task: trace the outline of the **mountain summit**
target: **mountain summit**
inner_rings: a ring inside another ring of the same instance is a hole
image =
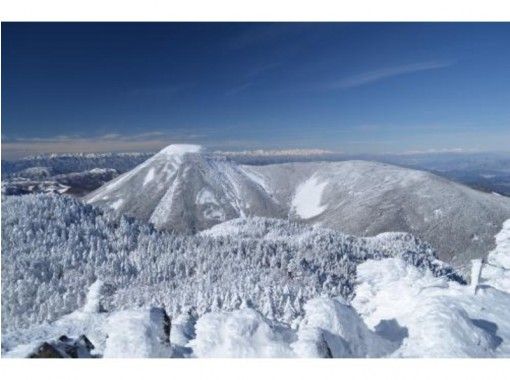
[[[202,151],[203,151],[203,147],[201,145],[185,144],[172,144],[162,149],[158,154],[163,155],[175,156],[176,155],[183,155],[189,153],[198,153]]]

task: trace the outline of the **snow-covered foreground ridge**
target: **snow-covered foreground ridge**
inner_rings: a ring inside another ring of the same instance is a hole
[[[2,355],[6,357],[25,357],[40,351],[42,341],[64,356],[125,357],[445,357],[479,357],[510,356],[510,299],[507,271],[501,268],[509,256],[510,220],[496,238],[498,245],[488,258],[498,271],[483,271],[481,284],[474,295],[470,287],[460,283],[450,268],[436,259],[430,246],[407,234],[389,233],[373,238],[358,238],[331,231],[270,219],[238,219],[218,226],[197,236],[179,236],[157,231],[141,223],[84,205],[70,198],[53,196],[10,197],[2,203]]]
[[[436,259],[430,246],[407,234],[400,233],[386,234],[372,238],[358,238],[323,229],[302,226],[288,221],[258,218],[233,220],[199,236],[180,236],[157,231],[148,225],[89,206],[69,197],[59,196],[28,195],[6,198],[2,204],[2,327],[4,331],[26,327],[32,324],[53,320],[78,308],[83,304],[88,286],[99,278],[109,285],[103,304],[107,310],[153,303],[164,304],[173,314],[188,306],[195,306],[199,314],[215,309],[233,309],[247,301],[261,309],[265,309],[270,317],[291,319],[301,312],[305,300],[321,294],[352,296],[357,264],[371,258],[399,257],[418,266],[430,268],[438,275],[456,276],[451,268]]]

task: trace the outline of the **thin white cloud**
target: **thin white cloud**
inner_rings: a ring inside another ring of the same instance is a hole
[[[274,63],[269,63],[252,68],[247,75],[248,78],[258,77],[259,76],[280,66],[281,66],[281,62],[272,62]]]
[[[231,88],[226,91],[225,95],[229,96],[236,95],[249,89],[253,87],[256,83],[259,78],[265,73],[281,65],[279,62],[267,64],[253,68],[250,72],[246,75],[247,81]]]
[[[196,83],[180,83],[178,84],[173,84],[150,86],[130,89],[125,92],[126,95],[131,96],[174,96],[178,95],[195,87]]]
[[[478,149],[468,148],[470,149],[464,148],[459,147],[457,148],[442,148],[440,149],[434,148],[419,150],[408,150],[398,154],[403,155],[411,155],[428,154],[449,153],[472,153],[480,151]]]
[[[240,93],[245,91],[250,88],[253,87],[254,83],[252,82],[247,82],[245,83],[240,85],[232,88],[228,90],[225,94],[225,95],[229,96],[236,95]]]
[[[389,67],[384,68],[359,74],[344,78],[342,80],[328,84],[327,88],[336,89],[346,89],[365,85],[389,78],[412,73],[443,68],[453,65],[453,61],[429,61],[427,62],[423,62],[397,66]]]

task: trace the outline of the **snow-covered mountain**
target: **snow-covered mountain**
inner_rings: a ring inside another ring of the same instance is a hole
[[[80,172],[73,172],[55,175],[51,175],[49,168],[39,167],[34,167],[18,172],[18,176],[9,178],[2,181],[2,195],[17,195],[35,193],[43,193],[64,194],[78,196],[83,196],[91,191],[96,189],[119,175],[115,169],[96,168]]]
[[[199,146],[173,145],[166,148],[142,164],[86,196],[85,200],[91,204],[105,206],[154,224],[157,228],[190,233],[200,231],[221,222],[242,216],[260,216],[291,219],[361,236],[370,236],[389,231],[409,232],[431,243],[438,251],[441,259],[463,267],[471,258],[484,256],[494,245],[494,235],[499,231],[504,220],[510,218],[510,199],[477,191],[429,173],[376,162],[359,161],[291,163],[260,166],[239,165],[221,156],[204,153]]]
[[[438,250],[440,259],[463,266],[469,259],[482,256],[494,246],[494,236],[501,228],[503,222],[510,217],[510,198],[480,192],[430,173],[381,163],[362,161],[345,161],[332,163],[297,163],[251,167],[267,184],[269,192],[281,203],[289,205],[289,216],[306,222],[362,236],[370,236],[387,231],[408,231],[430,243]]]
[[[127,171],[151,157],[154,153],[78,153],[76,154],[56,154],[36,156],[12,161],[2,159],[2,195],[16,195],[34,193],[51,193],[72,195],[81,197],[103,185],[114,178],[119,174]]]
[[[282,217],[286,215],[285,208],[274,200],[272,196],[241,167],[220,156],[210,155],[201,152],[201,147],[196,145],[171,145],[158,153],[142,164],[86,196],[86,202],[96,205],[108,206],[118,211],[152,223],[158,228],[181,232],[192,233],[208,228],[216,224],[245,215],[252,215],[272,217]]]
[[[113,169],[121,173],[126,172],[151,157],[155,153],[139,152],[131,153],[85,153],[53,154],[32,156],[17,160],[1,160],[2,180],[14,177],[22,177],[30,179],[35,179],[40,178],[41,173],[47,176],[77,172],[81,172],[97,168],[106,169]]]

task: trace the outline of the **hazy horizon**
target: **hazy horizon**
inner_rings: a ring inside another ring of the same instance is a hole
[[[108,138],[99,140],[82,139],[57,141],[50,143],[45,140],[28,143],[22,142],[2,143],[2,160],[17,160],[37,156],[87,154],[130,153],[155,153],[170,145],[188,144],[192,142],[173,141],[165,142],[158,141],[126,142],[116,145],[117,141]],[[237,146],[208,145],[200,144],[200,140],[192,143],[203,146],[206,152],[243,153],[252,153],[263,152],[269,154],[275,154],[288,152],[298,153],[330,154],[349,157],[376,156],[430,156],[451,154],[458,155],[495,154],[510,155],[510,150],[482,150],[457,148],[396,151],[361,151],[357,152],[337,150],[311,146],[262,147],[258,146],[241,147]]]

